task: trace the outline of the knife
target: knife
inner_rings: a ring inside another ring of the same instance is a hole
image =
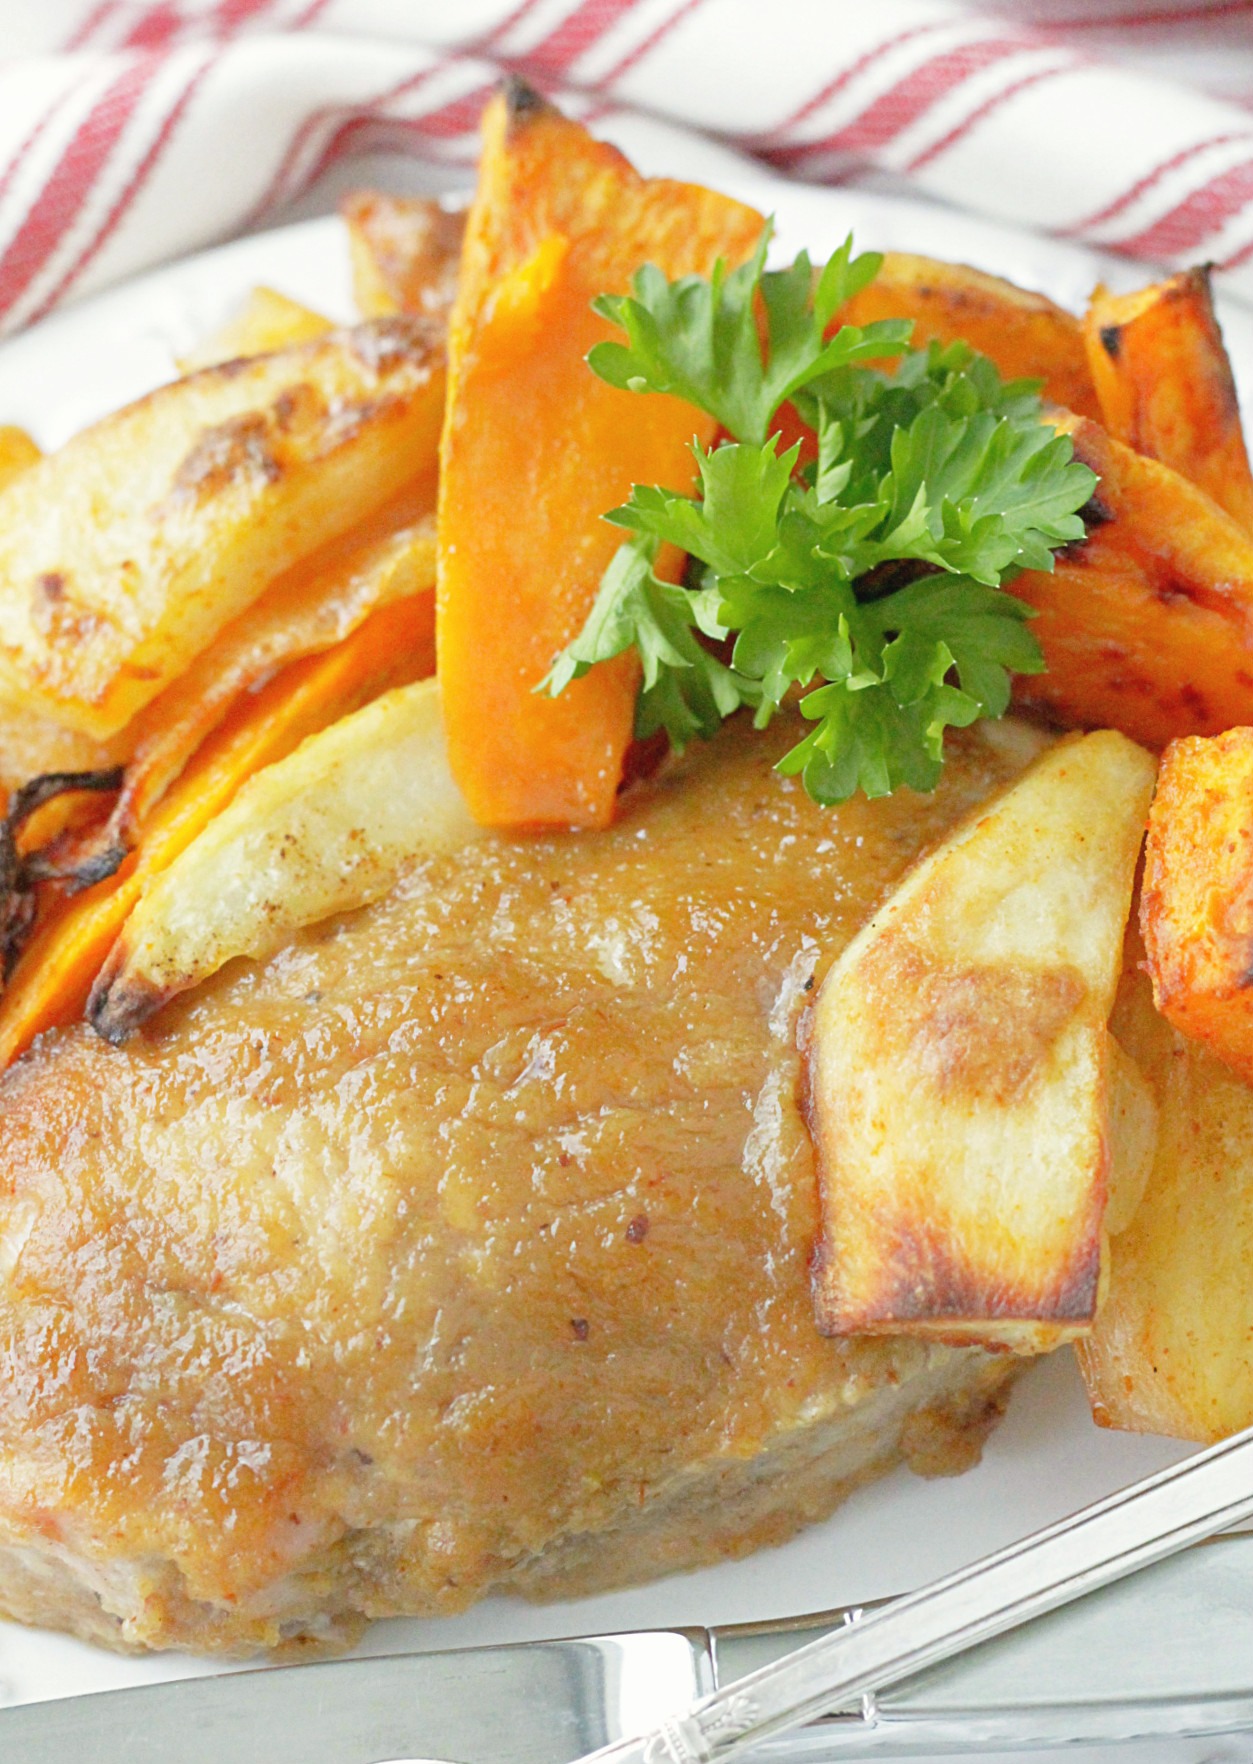
[[[868,1606],[783,1622],[650,1632],[267,1668],[0,1709],[0,1759],[10,1764],[382,1764],[389,1760],[430,1759],[459,1764],[567,1764],[584,1753],[687,1713],[693,1702],[876,1608]],[[762,1755],[804,1761],[883,1758],[1153,1737],[1213,1735],[1253,1728],[1253,1532],[1202,1543],[881,1693],[863,1708],[826,1715],[763,1746]]]

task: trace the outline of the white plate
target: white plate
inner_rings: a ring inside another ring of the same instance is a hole
[[[363,1646],[368,1652],[447,1647],[625,1628],[722,1623],[798,1613],[895,1593],[962,1564],[1181,1456],[1186,1448],[1166,1441],[1101,1432],[1092,1424],[1073,1362],[1065,1352],[1030,1371],[978,1469],[956,1480],[923,1482],[902,1471],[858,1493],[829,1521],[780,1548],[746,1560],[581,1602],[534,1608],[496,1597],[457,1619],[378,1623]],[[173,358],[219,323],[253,284],[263,280],[339,319],[352,316],[346,244],[339,223],[328,217],[243,240],[168,268],[70,310],[0,348],[0,421],[25,424],[46,447],[58,444],[78,427],[173,374]],[[780,251],[829,249],[852,226],[861,245],[901,248],[970,261],[1078,306],[1096,279],[1133,286],[1138,277],[1123,264],[927,205],[760,180],[736,190],[778,216]],[[0,1702],[20,1702],[214,1671],[214,1664],[178,1655],[127,1660],[62,1637],[0,1623]],[[1236,305],[1223,312],[1238,379],[1253,392],[1253,315]],[[1206,1757],[1238,1755],[1210,1746]]]

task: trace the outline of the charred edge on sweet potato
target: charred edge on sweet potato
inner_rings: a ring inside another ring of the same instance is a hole
[[[46,773],[30,780],[12,796],[7,814],[0,823],[0,970],[6,983],[34,929],[37,915],[36,885],[45,881],[65,882],[73,892],[113,875],[127,854],[126,847],[115,842],[89,848],[78,857],[61,862],[59,837],[30,853],[20,853],[17,843],[24,825],[37,810],[59,796],[86,792],[104,794],[120,790],[123,778],[123,767],[95,771]]]
[[[511,131],[524,127],[543,115],[554,111],[554,106],[532,85],[520,75],[510,75],[501,83],[506,109],[507,128]]]

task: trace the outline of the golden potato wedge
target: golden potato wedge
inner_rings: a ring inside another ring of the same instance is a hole
[[[1093,1332],[1076,1346],[1095,1418],[1101,1425],[1211,1443],[1253,1423],[1253,1148],[1253,1091],[1198,1045],[1186,1040],[1154,1010],[1149,981],[1139,969],[1135,939],[1129,938],[1130,958],[1110,1025],[1154,1092],[1157,1118],[1157,1147],[1140,1204],[1121,1223],[1109,1212],[1108,1285]]]
[[[1131,294],[1116,296],[1101,288],[1095,292],[1083,323],[1083,336],[1105,427],[1117,440],[1169,466],[1204,490],[1247,531],[1253,533],[1253,484],[1231,368],[1214,311],[1208,270],[1198,266]]]
[[[41,449],[27,431],[14,425],[0,425],[0,488],[42,457]]]
[[[1107,1199],[1102,1224],[1106,1238],[1111,1238],[1129,1225],[1142,1201],[1158,1149],[1158,1110],[1156,1096],[1145,1075],[1111,1031],[1109,1081],[1107,1089],[1110,1158],[1107,1173]],[[1108,1273],[1108,1255],[1102,1255],[1103,1273]],[[1097,1310],[1105,1295],[1102,1287]]]
[[[286,759],[256,774],[234,800],[144,893],[103,968],[88,1007],[89,1021],[110,1040],[121,1041],[165,1001],[206,978],[234,956],[267,956],[306,924],[367,904],[389,890],[403,866],[439,852],[457,849],[480,835],[448,767],[437,682],[429,680],[393,691],[308,740]]]
[[[249,362],[228,363],[167,386],[72,439],[62,450],[28,468],[0,492],[0,693],[97,739],[121,729],[281,573],[365,519],[408,482],[433,468],[443,403],[444,345],[429,320],[397,319],[376,321]]]
[[[228,625],[187,669],[118,733],[102,742],[21,706],[0,701],[0,787],[11,789],[44,772],[98,770],[126,764],[126,778],[107,837],[131,846],[144,820],[198,747],[242,694],[255,691],[276,668],[339,643],[376,608],[408,595],[426,595],[427,642],[433,655],[434,526],[429,511],[433,493],[430,484],[417,484],[370,519],[277,579],[253,606]]]
[[[1099,474],[1100,482],[1089,509],[1087,541],[1058,553],[1053,573],[1025,572],[1014,580],[1010,590],[1037,610],[1031,629],[1042,645],[1048,672],[1016,681],[1017,702],[1038,706],[1067,725],[1114,727],[1158,750],[1180,735],[1215,733],[1235,723],[1253,722],[1253,541],[1210,497],[1175,471],[1111,438],[1097,423],[1054,412],[1055,426],[1072,436],[1076,456]]]
[[[1078,319],[1041,294],[1024,290],[1005,280],[970,267],[908,254],[887,252],[878,276],[840,311],[839,322],[862,325],[885,318],[912,318],[915,344],[962,339],[992,359],[1006,379],[1043,379],[1045,396],[1054,403],[1087,416],[1100,415]]]
[[[126,760],[133,748],[124,733],[105,741],[95,740],[0,694],[0,790],[10,791],[34,776],[49,772],[102,770]],[[42,457],[42,450],[24,428],[0,424],[0,488]]]
[[[1185,738],[1166,749],[1150,817],[1141,900],[1141,924],[1157,1009],[1184,1034],[1200,1042],[1247,1081],[1253,1081],[1253,727],[1236,727],[1210,738]]]
[[[103,770],[126,759],[132,749],[125,738],[114,737],[110,742],[100,742],[37,713],[19,703],[8,702],[0,694],[0,789],[10,791],[32,777],[46,772]],[[0,489],[43,456],[41,449],[25,429],[12,425],[0,425]]]
[[[1032,1354],[1089,1330],[1096,1310],[1111,1134],[1111,1042],[1106,1025],[1122,966],[1124,934],[1155,765],[1150,755],[1113,731],[1059,743],[1045,752],[1011,788],[918,865],[832,967],[815,1006],[807,1058],[809,1105],[821,1180],[823,1222],[814,1278],[819,1328],[830,1334],[908,1334]],[[1134,1109],[1122,1105],[1114,1118],[1142,1131]]]
[[[100,770],[128,761],[134,748],[131,729],[125,729],[102,741],[72,729],[23,705],[0,697],[0,788],[10,791],[33,777],[47,772]]]
[[[411,520],[413,497],[407,496],[380,512],[380,516],[280,577],[261,598],[222,631],[206,651],[127,727],[130,751],[125,780],[111,823],[111,837],[131,846],[148,815],[200,745],[242,695],[256,690],[277,668],[340,643],[377,609],[403,597],[424,596],[424,645],[434,657],[435,530],[432,512]]]
[[[434,199],[392,196],[375,190],[348,194],[339,207],[348,231],[356,305],[366,317],[385,316],[400,312],[427,314],[446,321],[456,293],[466,216],[463,211],[447,211]]]
[[[232,360],[248,358],[317,339],[333,328],[331,320],[274,289],[261,285],[252,290],[241,308],[230,320],[187,355],[178,359],[179,371],[188,374]]]

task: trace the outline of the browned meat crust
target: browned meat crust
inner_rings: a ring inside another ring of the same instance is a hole
[[[236,964],[120,1051],[79,1030],[49,1036],[0,1087],[0,1609],[123,1647],[178,1646],[229,1651],[344,1643],[369,1616],[458,1610],[492,1587],[563,1597],[776,1543],[903,1454],[931,1471],[976,1452],[1012,1370],[1005,1361],[905,1341],[825,1341],[814,1327],[807,1276],[817,1217],[812,1151],[797,1101],[806,990],[918,851],[1016,769],[995,736],[963,738],[937,795],[822,811],[769,766],[794,729],[765,741],[736,727],[630,796],[620,823],[604,835],[488,842],[465,856],[415,869],[386,902],[303,936],[267,965]]]

